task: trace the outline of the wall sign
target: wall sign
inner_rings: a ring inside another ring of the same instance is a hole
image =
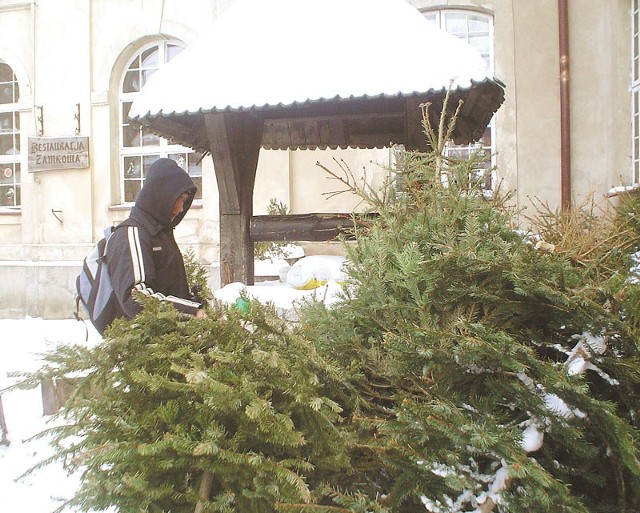
[[[28,172],[34,172],[58,169],[68,169],[89,168],[89,142],[88,137],[28,137]]]

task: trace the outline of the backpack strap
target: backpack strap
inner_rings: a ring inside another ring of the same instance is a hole
[[[88,341],[88,330],[86,322],[87,321],[80,316],[80,307],[81,297],[78,292],[75,299],[75,310],[72,312],[74,317],[77,321],[82,322],[85,329],[85,341]],[[113,233],[117,227],[111,226],[107,226],[103,231],[103,239],[108,240]],[[105,242],[104,255],[99,259],[104,259],[106,256],[106,244]],[[86,257],[83,261],[83,266],[85,265]],[[75,281],[77,281],[81,278],[77,277]],[[100,244],[100,240],[96,243],[96,244]],[[75,287],[78,287],[77,282]]]

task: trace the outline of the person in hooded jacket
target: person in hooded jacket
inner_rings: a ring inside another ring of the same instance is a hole
[[[175,240],[173,230],[182,220],[190,207],[197,189],[189,175],[171,159],[161,158],[151,165],[143,186],[137,196],[128,218],[115,229],[107,245],[107,265],[114,292],[118,302],[117,317],[133,318],[143,307],[132,297],[132,291],[136,290],[147,296],[171,303],[177,310],[200,318],[205,316],[202,304],[187,298],[191,298],[183,257]]]

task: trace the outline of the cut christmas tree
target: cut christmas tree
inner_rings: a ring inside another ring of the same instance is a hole
[[[353,511],[360,511],[352,497],[367,497],[370,511],[454,513],[499,511],[514,513],[547,512],[632,513],[640,502],[637,414],[640,368],[638,357],[638,284],[630,276],[623,253],[638,247],[638,234],[623,215],[611,220],[607,237],[601,238],[587,260],[575,258],[577,245],[558,252],[537,233],[521,231],[522,217],[510,208],[510,195],[483,191],[476,160],[459,161],[444,156],[445,137],[435,134],[424,117],[433,153],[399,153],[395,180],[381,192],[364,191],[345,178],[345,187],[366,199],[378,215],[350,251],[352,285],[342,303],[329,310],[315,304],[304,313],[305,330],[323,355],[341,364],[351,386],[340,399],[348,413],[349,427],[357,440],[350,453],[355,472],[336,487],[336,496]],[[546,216],[546,235],[567,236],[559,213],[554,223]],[[579,230],[584,241],[593,236],[592,227],[582,224]]]

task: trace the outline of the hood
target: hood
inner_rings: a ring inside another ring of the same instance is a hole
[[[149,215],[164,227],[174,227],[178,225],[190,207],[197,189],[187,172],[177,165],[171,158],[160,158],[151,165],[143,186],[136,199],[135,206]],[[184,210],[171,221],[171,216],[174,204],[183,193],[190,195],[184,203]]]

